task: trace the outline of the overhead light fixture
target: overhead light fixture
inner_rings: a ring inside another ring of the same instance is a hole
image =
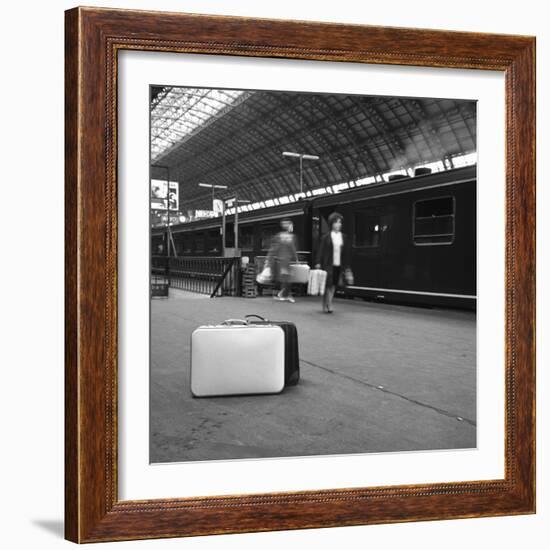
[[[204,187],[216,189],[228,189],[228,186],[224,185],[211,184],[205,183],[199,183],[197,184],[201,187]]]
[[[207,183],[201,183],[203,182],[199,183],[198,182],[198,186],[205,188],[210,188],[212,191],[212,211],[214,216],[216,215],[215,210],[215,189],[228,189],[228,186],[224,185],[211,184]]]
[[[300,175],[300,193],[303,194],[303,160],[319,160],[320,158],[319,156],[286,151],[282,151],[282,156],[287,157],[299,158],[300,163],[300,167],[299,171]]]

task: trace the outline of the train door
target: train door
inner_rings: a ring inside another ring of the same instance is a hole
[[[250,224],[244,225],[239,224],[239,245],[241,249],[243,256],[249,257],[250,261],[253,261],[254,255],[254,226]]]
[[[193,247],[193,237],[192,233],[188,232],[183,232],[181,235],[182,250],[182,254],[180,254],[184,256],[188,256],[192,255]]]
[[[207,254],[210,256],[219,256],[222,254],[221,249],[221,241],[220,230],[218,228],[207,231]]]
[[[235,241],[234,236],[234,227],[233,223],[226,222],[225,247],[228,248],[234,248]]]
[[[335,208],[324,208],[320,210],[314,210],[312,217],[311,230],[312,248],[311,246],[312,254],[312,265],[317,264],[321,238],[329,231],[328,221],[328,217]]]
[[[201,256],[205,254],[205,233],[203,232],[199,232],[195,234],[195,240],[194,244],[195,244],[194,254],[196,255],[200,255]]]
[[[362,207],[358,205],[353,211],[351,228],[352,232],[352,267],[355,277],[354,286],[370,288],[384,288],[386,267],[385,262],[391,226],[392,216],[387,210],[379,207]]]

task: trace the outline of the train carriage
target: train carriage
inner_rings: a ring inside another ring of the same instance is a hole
[[[327,219],[331,212],[338,211],[345,217],[343,231],[352,239],[352,267],[355,277],[354,284],[342,290],[345,295],[361,296],[379,300],[461,307],[476,309],[476,171],[474,166],[465,168],[374,185],[320,198],[314,202],[312,231],[316,236],[328,230]]]

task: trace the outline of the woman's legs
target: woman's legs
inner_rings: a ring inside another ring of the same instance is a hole
[[[282,298],[288,298],[290,295],[290,288],[289,275],[285,273],[285,274],[281,276],[281,289],[279,295]]]
[[[333,297],[334,299],[335,290],[335,286],[331,286],[329,289],[327,307],[328,311],[330,312],[332,311]]]
[[[326,297],[325,301],[326,311],[332,312],[332,306],[333,300],[335,293],[336,287],[339,281],[341,270],[340,266],[333,266],[332,271],[332,276],[331,285],[327,287],[325,293]]]
[[[326,286],[325,291],[323,297],[323,311],[330,312],[332,312],[332,305],[333,299],[335,292],[335,286]]]
[[[288,297],[290,293],[289,274],[288,267],[280,262],[279,267],[279,287],[280,289],[277,295],[278,299],[284,299]]]
[[[280,289],[278,293],[275,298],[282,301],[288,301],[294,304],[295,300],[292,296],[291,292],[290,273],[281,273],[279,280],[280,285]]]

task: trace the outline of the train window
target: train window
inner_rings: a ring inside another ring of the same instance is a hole
[[[208,231],[208,253],[219,253],[220,251],[221,239],[220,234],[218,229]]]
[[[182,242],[183,254],[190,254],[192,251],[192,240],[190,235],[186,234],[185,233],[182,237]]]
[[[414,205],[414,216],[413,239],[414,244],[420,245],[437,244],[450,244],[454,241],[455,213],[455,204],[454,197],[439,197],[439,198],[417,201]]]
[[[365,213],[360,212],[355,214],[354,235],[353,247],[378,247],[380,244],[380,235],[382,230],[381,225],[381,220],[379,216],[371,216],[365,215]]]
[[[156,238],[153,240],[152,247],[152,254],[155,255],[162,255],[164,251],[164,244],[161,239]]]
[[[195,235],[195,252],[204,252],[205,250],[205,238],[203,233],[199,233]]]
[[[183,244],[180,235],[176,233],[172,235],[173,239],[173,242],[175,247],[176,253],[178,256],[183,254]]]
[[[253,250],[254,246],[253,239],[254,236],[253,231],[253,226],[240,227],[239,242],[240,246],[243,250]]]
[[[273,237],[275,235],[279,232],[279,225],[266,225],[261,228],[261,250],[267,250],[270,248]]]

